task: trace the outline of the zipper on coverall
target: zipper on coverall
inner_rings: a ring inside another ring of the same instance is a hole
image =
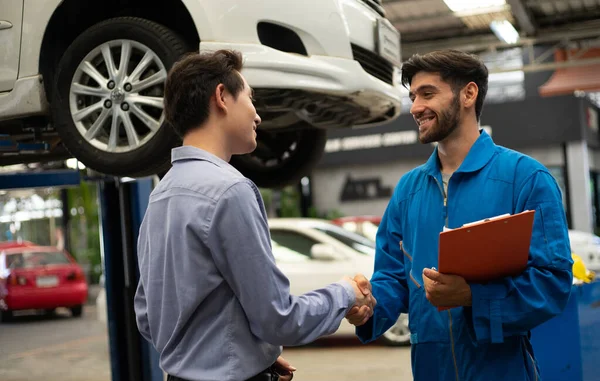
[[[451,347],[453,360],[455,371],[456,381],[459,381],[459,375],[454,345],[453,330],[452,332],[453,323],[452,319],[451,310],[447,310],[448,315],[449,319],[449,330],[451,343]],[[434,179],[440,190],[443,196],[444,214],[445,223],[445,227],[448,228],[448,221],[447,198],[447,194],[444,190],[442,185],[435,176]]]

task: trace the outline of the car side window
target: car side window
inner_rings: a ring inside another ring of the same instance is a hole
[[[271,239],[276,243],[281,246],[286,247],[296,252],[311,258],[311,252],[312,246],[318,243],[317,241],[311,238],[299,233],[291,231],[279,229],[271,229]]]

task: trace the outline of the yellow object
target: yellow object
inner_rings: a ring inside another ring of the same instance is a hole
[[[572,253],[572,258],[574,262],[573,265],[573,277],[585,283],[591,283],[595,278],[595,273],[592,271],[588,271],[582,259],[576,254]]]

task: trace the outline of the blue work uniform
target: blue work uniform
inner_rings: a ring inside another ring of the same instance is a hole
[[[374,294],[378,302],[372,318],[355,332],[363,343],[375,340],[395,323],[400,313],[409,313],[412,349],[412,366],[414,379],[418,381],[488,381],[501,380],[520,381],[539,380],[539,370],[529,339],[530,330],[560,313],[566,306],[572,286],[572,263],[567,225],[560,190],[554,178],[544,166],[524,154],[496,145],[486,132],[482,131],[458,170],[451,175],[446,193],[443,186],[437,148],[426,163],[405,174],[398,183],[378,230],[374,274],[371,280]],[[437,267],[439,234],[444,227],[457,228],[467,223],[507,213],[515,214],[527,210],[536,210],[527,269],[520,275],[482,284],[471,284],[472,306],[454,308],[440,312],[426,299],[422,273],[424,268]]]

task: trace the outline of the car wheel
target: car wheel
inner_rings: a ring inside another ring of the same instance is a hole
[[[387,331],[380,337],[380,341],[384,344],[390,346],[401,346],[410,345],[410,333],[408,321],[408,314],[401,314],[399,318],[395,324]]]
[[[83,306],[81,305],[73,307],[70,308],[72,316],[75,317],[81,317],[83,312]]]
[[[326,130],[309,127],[305,128],[286,131],[268,130],[257,130],[257,148],[250,154],[232,157],[230,163],[244,175],[254,181],[258,187],[277,188],[298,184],[302,178],[310,173],[323,154],[326,142]]]
[[[65,52],[60,61],[54,81],[53,99],[51,100],[54,123],[64,145],[73,156],[92,169],[110,175],[139,177],[154,174],[169,166],[171,148],[179,144],[181,140],[164,121],[163,105],[164,87],[168,71],[181,56],[190,50],[184,40],[171,30],[154,22],[135,17],[120,17],[104,21],[91,27],[78,36]]]
[[[13,320],[13,315],[12,311],[8,310],[0,310],[0,323],[4,323],[9,322]]]

